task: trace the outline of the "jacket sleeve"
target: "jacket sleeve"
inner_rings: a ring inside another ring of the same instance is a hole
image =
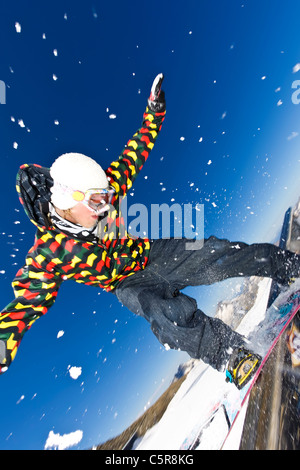
[[[15,278],[12,283],[15,295],[15,299],[10,303],[6,307],[0,314],[0,339],[2,347],[2,356],[4,351],[5,358],[1,357],[0,364],[0,374],[3,366],[7,368],[14,358],[24,333],[29,330],[33,323],[39,318],[46,313],[53,304],[56,298],[58,290],[62,282],[62,278],[56,273],[47,272],[39,263],[39,256],[33,256],[33,254],[28,254],[25,265],[18,271]]]
[[[106,173],[111,184],[120,196],[125,196],[127,192],[131,187],[140,170],[141,170],[153,147],[156,139],[161,129],[162,123],[164,120],[166,112],[156,113],[152,111],[147,107],[143,117],[143,122],[140,128],[127,143],[127,145],[121,154],[118,160],[112,162]]]

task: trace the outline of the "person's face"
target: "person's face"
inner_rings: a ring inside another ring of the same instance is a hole
[[[98,220],[99,214],[98,210],[105,206],[107,203],[107,197],[103,195],[99,194],[92,194],[89,200],[89,203],[87,204],[80,202],[72,208],[68,210],[67,219],[72,222],[87,228],[91,228],[94,227]]]

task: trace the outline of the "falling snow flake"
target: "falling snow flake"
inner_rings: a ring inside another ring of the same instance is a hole
[[[299,134],[299,133],[294,131],[287,137],[287,141],[288,139],[289,141],[297,137]]]
[[[81,367],[73,366],[68,366],[68,370],[71,378],[75,380],[80,376],[82,372],[82,368]]]
[[[22,128],[26,127],[25,126],[23,119],[19,119],[18,121],[18,125]]]
[[[297,63],[293,68],[293,73],[298,73],[296,72],[300,71],[300,63]]]
[[[22,395],[16,403],[17,404],[19,404],[24,400],[25,396],[26,395]]]
[[[98,18],[98,14],[95,8],[93,6],[92,11],[92,12],[94,19],[97,19]]]

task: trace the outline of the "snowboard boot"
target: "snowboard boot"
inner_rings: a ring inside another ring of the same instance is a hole
[[[234,383],[239,390],[251,379],[258,368],[261,362],[261,357],[253,352],[246,350],[243,346],[234,350],[229,359],[226,370],[226,381]]]
[[[293,368],[300,367],[300,317],[299,313],[298,313],[293,320],[292,323],[287,330],[286,341],[287,339],[287,347],[291,355],[291,359],[292,365]]]

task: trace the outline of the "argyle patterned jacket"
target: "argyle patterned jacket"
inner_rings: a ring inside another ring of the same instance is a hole
[[[6,346],[6,357],[0,361],[0,373],[6,369],[14,358],[23,335],[39,317],[45,314],[55,301],[59,288],[63,281],[70,280],[99,287],[111,292],[125,278],[144,268],[147,263],[150,247],[149,239],[133,238],[127,233],[120,210],[120,201],[131,187],[154,145],[166,113],[154,113],[147,107],[143,117],[142,126],[129,141],[118,159],[111,164],[106,173],[111,186],[116,190],[101,232],[101,239],[90,241],[70,236],[52,225],[48,215],[52,181],[49,169],[36,165],[22,165],[17,176],[17,189],[21,203],[30,220],[37,226],[35,241],[26,258],[25,264],[17,273],[12,283],[15,298],[0,314],[0,338]]]

